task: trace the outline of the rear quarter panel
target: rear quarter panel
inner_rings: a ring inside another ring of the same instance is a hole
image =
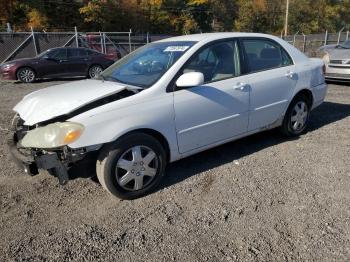
[[[308,58],[305,62],[296,67],[298,71],[299,81],[298,85],[293,96],[294,97],[296,93],[303,89],[307,89],[311,91],[313,96],[313,108],[314,108],[323,102],[325,98],[327,91],[327,85],[324,78],[323,67],[324,63],[321,59],[313,58]]]

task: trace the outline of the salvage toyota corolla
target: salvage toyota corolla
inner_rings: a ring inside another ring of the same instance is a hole
[[[166,164],[221,144],[261,131],[278,127],[288,136],[299,136],[307,127],[310,111],[322,103],[325,97],[327,88],[324,77],[324,63],[318,59],[310,59],[285,41],[270,35],[246,33],[212,33],[176,37],[149,44],[128,55],[107,69],[96,79],[77,81],[37,91],[26,96],[15,107],[16,115],[13,122],[14,135],[11,141],[11,152],[29,174],[36,175],[39,169],[45,169],[58,178],[62,184],[69,180],[68,169],[87,156],[96,155],[96,172],[101,185],[113,195],[123,199],[133,199],[153,191],[164,175]]]

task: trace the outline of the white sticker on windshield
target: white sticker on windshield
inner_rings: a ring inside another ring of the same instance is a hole
[[[190,46],[169,46],[163,51],[166,52],[182,52],[186,51],[189,47]]]

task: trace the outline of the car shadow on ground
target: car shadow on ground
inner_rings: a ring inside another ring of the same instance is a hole
[[[298,138],[289,139],[279,133],[278,129],[274,129],[246,137],[214,148],[178,161],[170,164],[167,168],[166,175],[158,188],[158,190],[171,186],[200,173],[237,160],[247,155],[255,153],[268,147],[292,140],[297,140]],[[331,102],[325,102],[311,113],[308,132],[312,132],[322,127],[350,116],[350,105]],[[70,179],[83,178],[92,178],[93,181],[97,182],[95,168],[96,159],[92,158],[83,160],[80,165],[75,166],[69,170]]]
[[[299,138],[287,138],[281,134],[276,128],[275,130],[266,131],[237,140],[192,156],[170,164],[167,169],[167,173],[160,186],[161,189],[174,185],[195,175],[217,167],[237,160],[247,155],[252,154],[269,147],[292,140],[296,140]],[[350,105],[331,102],[325,102],[311,113],[308,132],[312,132],[324,126],[338,121],[350,116]]]

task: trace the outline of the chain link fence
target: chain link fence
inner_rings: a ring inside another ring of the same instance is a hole
[[[0,64],[15,59],[33,57],[42,52],[50,48],[67,46],[84,47],[91,48],[108,55],[112,57],[121,57],[147,43],[165,38],[172,37],[169,35],[132,34],[132,30],[127,32],[80,32],[76,29],[66,32],[37,32],[33,31],[29,32],[0,32]],[[296,34],[283,37],[286,41],[293,45],[306,54],[311,57],[317,56],[317,50],[324,45],[337,44],[346,41],[349,37],[349,31],[342,30],[337,33],[330,33],[327,31],[320,34],[314,34],[308,35],[298,32]]]
[[[78,32],[75,27],[75,30],[70,32],[37,32],[33,31],[29,32],[18,32],[12,33],[4,32],[0,32],[0,63],[4,63],[11,60],[22,58],[34,57],[34,56],[51,48],[58,47],[84,47],[91,48],[115,58],[118,58],[131,52],[141,46],[153,41],[170,37],[169,35],[133,34],[131,30],[127,32]]]

